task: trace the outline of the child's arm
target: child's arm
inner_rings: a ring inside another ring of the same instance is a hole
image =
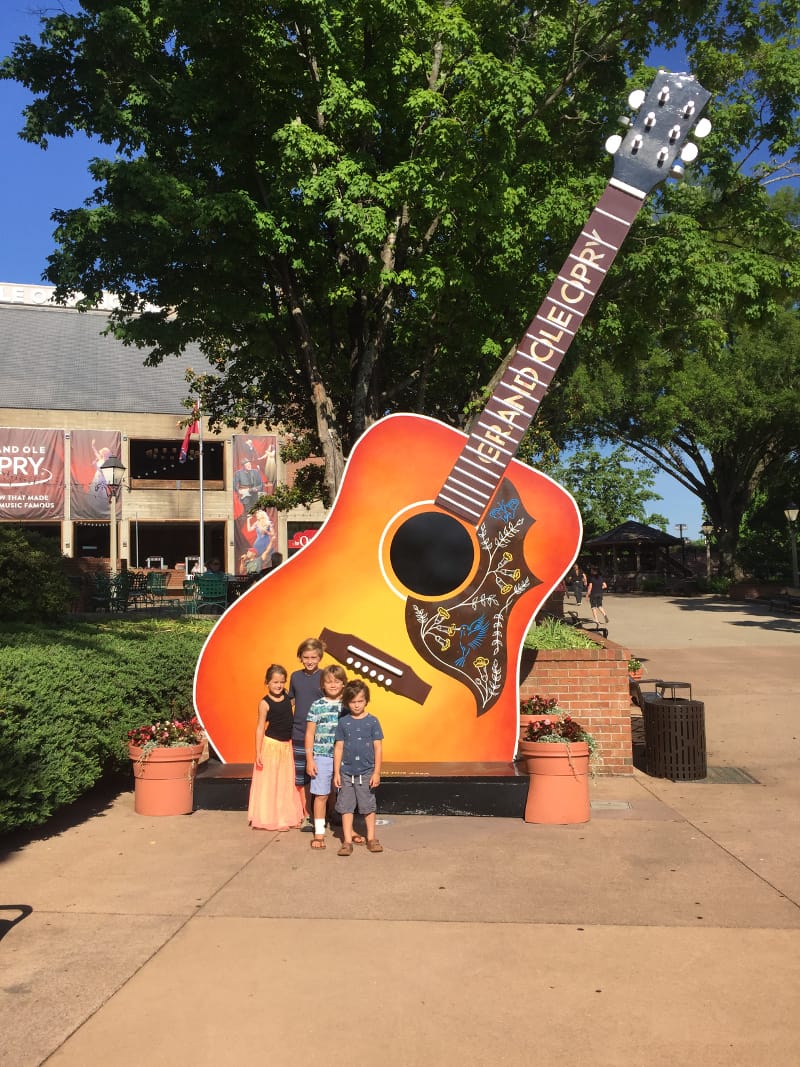
[[[373,740],[375,764],[370,780],[370,788],[376,788],[380,785],[382,761],[382,740]]]
[[[259,770],[263,769],[262,756],[262,751],[263,743],[267,722],[268,706],[266,700],[262,699],[259,703],[258,710],[258,717],[255,738],[255,767]]]
[[[333,786],[337,789],[341,788],[341,767],[343,756],[344,741],[336,741],[334,745],[333,770]]]
[[[313,749],[316,726],[315,722],[309,720],[307,724],[305,740],[306,758],[306,773],[312,778],[316,777],[317,771],[313,755]]]

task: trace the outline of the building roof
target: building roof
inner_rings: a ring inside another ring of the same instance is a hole
[[[633,521],[628,521],[601,535],[588,539],[584,542],[585,546],[597,547],[617,545],[626,545],[647,544],[665,547],[681,544],[681,539],[655,528]]]
[[[101,311],[80,313],[73,309],[0,303],[0,404],[6,408],[171,414],[186,415],[186,409],[180,402],[190,394],[184,373],[190,367],[197,372],[209,372],[209,364],[198,348],[192,345],[181,357],[169,357],[158,367],[144,367],[147,351],[124,345],[114,337],[102,333],[108,323],[108,314]]]

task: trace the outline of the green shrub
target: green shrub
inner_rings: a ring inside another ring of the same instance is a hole
[[[532,626],[527,633],[524,642],[524,647],[543,650],[597,648],[597,643],[588,635],[578,629],[553,618],[545,618],[537,625]]]
[[[702,577],[697,579],[697,587],[699,592],[704,593],[712,593],[718,595],[728,595],[732,582],[730,578],[717,576],[709,578]]]
[[[0,524],[0,621],[53,619],[66,612],[71,602],[71,591],[64,567],[64,560],[56,542],[33,531],[24,531],[17,527]]]
[[[45,627],[24,624],[0,627],[0,832],[42,823],[60,807],[79,798],[107,772],[126,765],[126,731],[152,718],[154,711],[185,712],[192,708],[192,685],[196,661],[212,619],[136,619],[130,618]]]

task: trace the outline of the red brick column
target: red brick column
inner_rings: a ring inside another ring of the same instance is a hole
[[[632,774],[631,706],[627,666],[629,652],[613,642],[592,636],[598,643],[597,649],[565,650],[523,650],[520,667],[520,700],[538,694],[545,697],[557,697],[560,706],[597,739],[601,760],[596,772],[603,775]]]

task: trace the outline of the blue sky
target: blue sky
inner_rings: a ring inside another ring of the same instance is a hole
[[[2,226],[0,245],[0,283],[36,284],[41,282],[47,258],[53,249],[53,224],[50,218],[53,209],[77,207],[92,191],[92,183],[87,170],[87,162],[94,155],[105,154],[80,134],[66,140],[52,139],[46,152],[23,141],[17,136],[22,124],[21,112],[31,98],[26,89],[12,82],[0,82],[0,211]],[[658,474],[655,489],[664,499],[652,503],[650,509],[669,518],[669,532],[678,536],[677,523],[685,523],[684,536],[695,538],[699,536],[702,511],[698,500],[667,475]],[[17,0],[6,0],[7,6],[0,21],[0,56],[8,55],[17,39],[24,34],[38,40],[39,17]],[[673,63],[672,69],[687,69]]]

